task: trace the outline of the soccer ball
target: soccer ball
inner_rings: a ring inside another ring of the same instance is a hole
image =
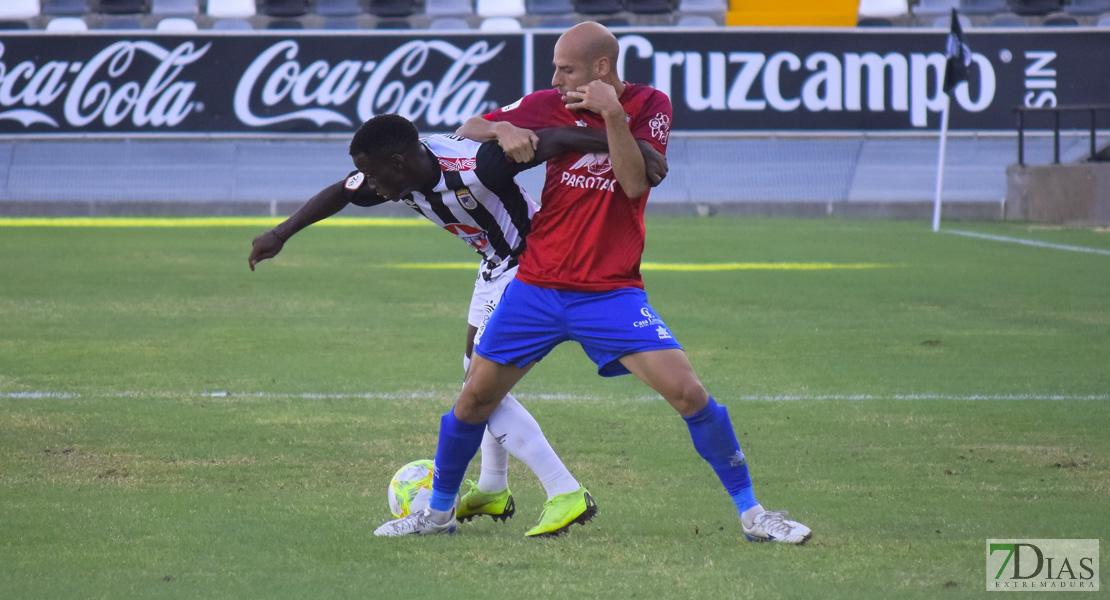
[[[429,505],[432,494],[432,489],[434,465],[432,460],[425,459],[412,462],[402,467],[393,477],[388,486],[388,499],[391,512],[397,519],[424,509]]]

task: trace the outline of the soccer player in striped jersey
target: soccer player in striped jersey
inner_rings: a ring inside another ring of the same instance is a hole
[[[351,140],[350,153],[357,169],[342,180],[323,189],[277,227],[255,238],[248,262],[253,271],[257,262],[277,255],[291,236],[306,227],[337,213],[349,204],[367,207],[400,201],[474,249],[482,257],[469,311],[464,369],[468,369],[476,333],[489,317],[509,282],[513,279],[537,206],[514,178],[516,174],[568,149],[598,152],[608,149],[604,135],[574,127],[556,128],[538,132],[536,154],[530,163],[511,162],[496,142],[482,143],[451,135],[435,135],[421,139],[415,126],[402,116],[388,114],[376,116],[362,125]],[[575,522],[584,523],[597,514],[596,502],[559,459],[531,414],[509,393],[488,420],[482,444],[480,478],[462,495],[456,517],[464,521],[483,514],[505,521],[515,513],[515,503],[507,485],[507,463],[509,453],[521,460],[537,475],[548,496],[539,524],[525,535],[532,537],[558,535]],[[643,149],[657,184],[667,174],[664,155],[645,144]]]
[[[516,279],[511,282],[476,346],[470,373],[455,407],[442,418],[430,508],[383,525],[374,533],[387,536],[446,533],[454,530],[453,500],[468,462],[477,450],[487,418],[502,398],[533,366],[562,341],[578,341],[604,377],[633,373],[667,400],[686,421],[695,450],[711,466],[735,504],[748,540],[802,544],[812,536],[809,527],[766,509],[756,500],[747,464],[725,407],[716,403],[701,384],[680,344],[647,300],[639,269],[645,234],[643,216],[650,184],[637,143],[646,142],[664,153],[670,132],[671,104],[665,94],[647,86],[622,82],[616,72],[620,47],[615,37],[599,23],[585,22],[568,29],[555,44],[552,89],[535,92],[502,109],[467,121],[457,133],[482,141],[497,140],[514,159],[530,161],[538,128],[572,125],[605,132],[610,150],[606,153],[570,151],[549,160],[542,198],[543,210],[536,216]]]

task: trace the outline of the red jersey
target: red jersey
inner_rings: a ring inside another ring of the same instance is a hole
[[[534,216],[526,247],[519,260],[518,280],[540,287],[594,292],[629,287],[643,288],[639,262],[644,249],[645,231],[643,217],[648,195],[629,199],[617,181],[607,154],[583,154],[567,152],[548,161],[540,211]],[[575,125],[605,130],[604,118],[590,111],[571,111],[565,107],[558,90],[550,89],[532,93],[515,103],[484,115],[489,121],[506,121],[516,126],[532,130]],[[660,91],[644,85],[628,84],[619,100],[627,115],[633,138],[647,141],[665,155],[672,112],[670,99]]]

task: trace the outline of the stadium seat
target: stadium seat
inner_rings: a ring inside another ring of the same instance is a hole
[[[39,0],[8,0],[0,4],[0,20],[6,20],[29,19],[39,16],[41,9]]]
[[[960,13],[972,15],[989,15],[1003,13],[1007,12],[1008,9],[1006,0],[960,0],[960,6],[958,9]]]
[[[165,18],[158,22],[155,28],[156,32],[179,34],[190,33],[198,31],[198,26],[192,18],[178,17]]]
[[[701,13],[724,14],[728,9],[728,4],[727,0],[680,0],[678,4],[677,11],[683,13]]]
[[[478,30],[489,33],[500,33],[517,32],[522,30],[522,25],[518,19],[511,17],[491,17],[483,19]]]
[[[1110,12],[1110,0],[1070,0],[1063,6],[1063,11],[1068,14],[1083,15],[1095,15]]]
[[[150,13],[154,15],[171,16],[194,16],[199,14],[199,9],[198,0],[152,0]]]
[[[1078,20],[1073,17],[1062,15],[1054,15],[1056,16],[1051,16],[1045,19],[1043,23],[1044,26],[1053,27],[1061,27],[1078,26],[1079,24]]]
[[[920,16],[925,16],[948,15],[953,8],[959,8],[959,0],[919,0],[918,5],[913,8],[913,14]]]
[[[424,13],[431,16],[465,16],[474,14],[474,0],[425,0]]]
[[[261,0],[259,7],[261,13],[267,16],[276,17],[299,17],[308,13],[308,0]]]
[[[670,0],[625,0],[625,6],[628,11],[635,14],[660,14],[673,12],[675,8],[674,3]]]
[[[859,6],[858,14],[862,17],[898,17],[908,14],[909,10],[907,4],[907,0],[861,0]]]
[[[468,30],[471,28],[468,22],[464,19],[453,16],[446,16],[433,19],[428,26],[428,30]]]
[[[571,0],[527,0],[526,5],[527,13],[534,15],[556,15],[573,13],[575,9]]]
[[[97,12],[104,14],[136,14],[149,12],[149,8],[147,0],[100,0],[97,10]]]
[[[207,0],[207,15],[216,18],[224,18],[241,19],[251,17],[256,14],[256,6],[254,0]]]
[[[552,29],[567,29],[577,24],[578,22],[573,16],[543,16],[540,21],[538,27]]]
[[[989,24],[990,27],[1006,28],[1028,27],[1028,24],[1024,18],[1013,14],[1005,14],[994,17]]]
[[[719,27],[719,23],[711,17],[704,15],[683,15],[678,20],[676,24],[677,27],[693,28],[712,28]]]
[[[889,19],[884,17],[860,17],[857,22],[857,27],[892,27],[894,22]]]
[[[97,29],[114,30],[140,30],[144,29],[139,19],[131,16],[123,17],[112,17],[103,20]]]
[[[212,30],[229,31],[239,31],[252,30],[253,27],[250,22],[245,19],[239,18],[221,18],[223,19],[218,19],[213,23],[211,28]]]
[[[526,14],[526,10],[524,0],[477,0],[475,7],[476,14],[484,18],[495,17],[520,17]]]
[[[357,0],[317,0],[314,9],[315,14],[326,17],[353,17],[362,14],[362,8]]]
[[[1032,15],[1036,16],[1049,14],[1060,10],[1062,6],[1062,0],[1009,0],[1010,9],[1014,13],[1027,16]]]
[[[630,20],[621,16],[603,16],[596,19],[596,22],[608,28],[631,27],[632,25]]]
[[[273,30],[297,30],[304,29],[304,25],[303,22],[295,18],[276,18],[267,23],[266,29]]]
[[[381,30],[408,30],[413,29],[413,24],[408,19],[400,18],[394,19],[384,19],[379,21],[375,24],[375,28]]]
[[[351,30],[360,29],[357,19],[355,17],[343,16],[338,16],[334,17],[325,17],[322,25],[322,29],[331,30]]]
[[[83,15],[91,13],[90,0],[42,0],[41,5],[41,13],[44,15]]]
[[[52,33],[63,33],[67,34],[84,33],[88,31],[88,25],[84,20],[78,17],[59,17],[51,20],[46,26],[45,31]]]
[[[939,28],[948,29],[951,25],[951,17],[950,16],[942,16],[935,19],[931,26],[933,28]],[[958,13],[958,19],[962,29],[972,28],[972,24],[969,17]]]
[[[415,0],[370,0],[368,9],[370,14],[380,17],[406,17],[412,15],[416,12]],[[390,29],[395,27],[384,27]]]
[[[623,0],[573,0],[573,4],[577,13],[594,15],[601,14],[613,14],[619,12],[624,9],[624,4]]]
[[[1096,27],[1110,28],[1110,15],[1102,15],[1096,23]]]

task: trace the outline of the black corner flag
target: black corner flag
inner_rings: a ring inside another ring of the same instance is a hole
[[[944,93],[949,94],[957,84],[968,79],[968,68],[971,62],[971,50],[964,41],[962,29],[955,8],[951,12],[951,21],[950,32],[947,37],[946,52],[947,60],[943,87]]]

